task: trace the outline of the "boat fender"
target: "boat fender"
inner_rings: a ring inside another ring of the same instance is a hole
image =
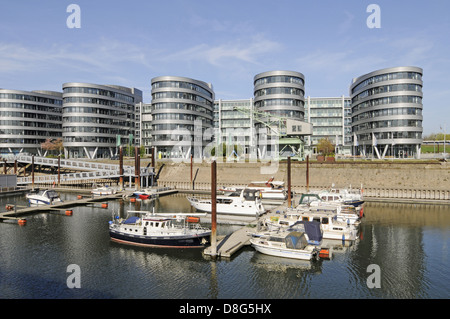
[[[198,223],[200,222],[200,218],[195,216],[188,216],[186,219],[187,222],[192,223]]]

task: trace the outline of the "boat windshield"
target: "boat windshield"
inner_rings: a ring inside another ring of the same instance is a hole
[[[46,193],[47,197],[51,198],[55,198],[58,197],[58,194],[54,191],[51,190]]]
[[[259,195],[259,191],[257,190],[245,189],[247,190],[244,190],[243,196],[246,200],[253,201],[254,201],[257,195],[258,193]]]
[[[294,249],[302,249],[307,246],[308,243],[305,237],[303,232],[297,232],[296,231],[289,233],[285,238],[285,243],[287,248]]]

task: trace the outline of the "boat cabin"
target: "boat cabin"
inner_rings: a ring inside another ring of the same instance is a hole
[[[314,201],[322,201],[322,199],[316,194],[311,193],[309,194],[302,194],[300,199],[299,201],[299,205],[302,204],[308,204]]]

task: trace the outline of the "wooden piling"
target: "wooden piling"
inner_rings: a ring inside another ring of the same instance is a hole
[[[121,145],[119,148],[119,175],[120,175],[119,179],[120,189],[124,189],[124,178],[123,161],[123,148]]]
[[[138,154],[139,150],[137,146],[135,146],[135,189],[138,190],[140,189],[140,155]]]
[[[34,155],[32,155],[32,163],[31,167],[32,171],[32,188],[34,191]]]
[[[291,207],[291,172],[291,158],[292,157],[288,156],[287,161],[287,174],[288,192],[288,207]]]
[[[214,159],[211,164],[211,225],[212,223],[211,232],[211,255],[216,257],[217,253],[217,236],[216,231],[217,231],[216,202],[216,183],[217,185],[216,176],[216,162]]]
[[[60,187],[60,180],[61,182],[60,177],[60,171],[61,159],[61,155],[58,155],[58,187]]]
[[[307,155],[306,158],[306,185],[307,193],[309,193],[309,155]]]

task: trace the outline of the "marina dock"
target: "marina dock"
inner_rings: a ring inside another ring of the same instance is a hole
[[[120,198],[124,195],[121,192],[120,194],[108,195],[109,196],[87,197],[70,201],[66,201],[58,203],[51,205],[42,205],[26,207],[24,206],[17,206],[11,205],[11,210],[6,212],[0,213],[0,220],[16,220],[20,225],[20,221],[24,222],[23,216],[32,214],[45,212],[52,211],[63,211],[68,210],[76,206],[89,205],[87,204],[102,202],[119,198]],[[102,208],[107,208],[107,204],[106,207]]]
[[[105,201],[113,200],[121,198],[128,198],[133,194],[134,190],[124,190],[111,195],[96,196],[86,195],[88,194],[81,195],[75,200],[60,202],[50,205],[19,206],[11,204],[6,205],[8,210],[9,211],[0,213],[0,221],[13,221],[23,225],[27,222],[24,216],[38,213],[56,211],[69,211],[72,207],[87,205],[97,203],[102,203],[102,208],[107,208],[108,206]],[[155,197],[178,193],[178,190],[165,187],[166,188],[155,188]]]
[[[232,255],[243,247],[250,244],[249,240],[250,238],[250,233],[254,232],[256,228],[254,227],[245,226],[226,236],[221,240],[217,241],[217,249],[215,252],[212,247],[213,246],[206,247],[202,253],[207,256],[212,256],[230,258]]]

